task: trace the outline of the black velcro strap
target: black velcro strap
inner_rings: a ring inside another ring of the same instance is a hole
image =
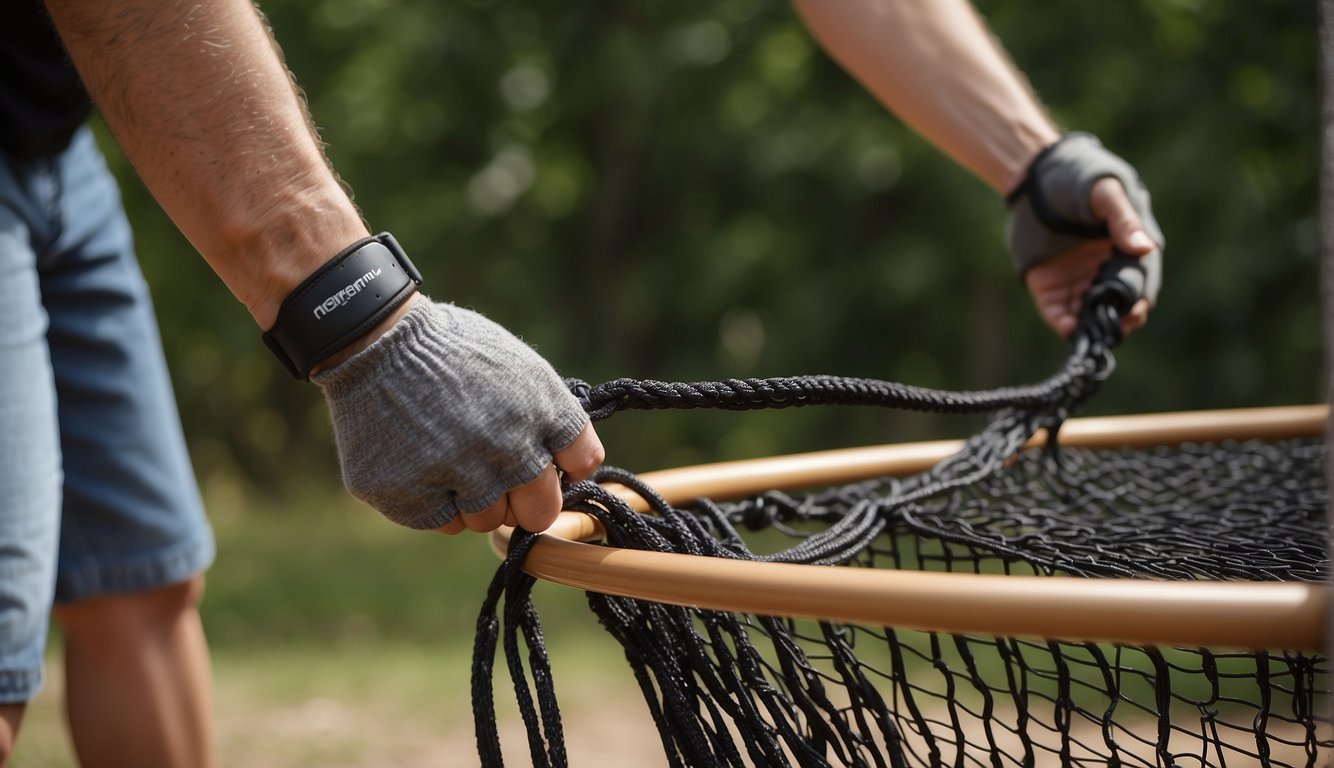
[[[306,379],[313,367],[374,328],[413,294],[422,281],[421,276],[392,235],[382,233],[349,245],[299,285],[282,303],[273,327],[263,334],[263,340],[295,378]]]

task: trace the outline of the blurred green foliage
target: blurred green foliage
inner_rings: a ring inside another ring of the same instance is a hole
[[[436,534],[411,533],[372,513],[351,499],[332,491],[304,493],[300,501],[279,506],[261,499],[252,502],[242,511],[215,504],[213,516],[220,555],[210,571],[202,613],[211,645],[232,648],[298,649],[312,645],[347,648],[372,648],[388,644],[444,648],[465,656],[473,638],[479,606],[499,562],[482,535],[447,538]],[[543,582],[535,588],[545,628],[554,633],[585,636],[592,623],[581,591]]]
[[[1064,345],[1039,324],[1001,246],[1002,206],[997,197],[890,117],[818,49],[788,4],[747,0],[706,3],[540,3],[529,0],[266,0],[264,4],[334,160],[373,228],[393,230],[421,267],[431,295],[475,307],[523,336],[567,375],[595,382],[621,376],[690,379],[819,373],[871,376],[955,390],[1036,381],[1058,364]],[[1062,126],[1092,131],[1141,169],[1168,237],[1165,289],[1149,325],[1119,353],[1120,368],[1089,409],[1109,413],[1307,402],[1321,400],[1317,282],[1318,95],[1314,3],[1279,0],[1144,0],[1099,4],[982,0],[980,8]],[[313,388],[288,380],[265,350],[249,318],[156,208],[123,162],[115,158],[158,306],[191,448],[207,493],[227,498],[255,487],[278,498],[305,482],[335,483],[336,467],[322,406]],[[804,409],[768,414],[625,414],[602,427],[611,463],[639,470],[709,459],[966,433],[974,426],[913,414]]]

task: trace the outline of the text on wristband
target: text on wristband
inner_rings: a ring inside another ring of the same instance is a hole
[[[382,268],[377,268],[370,271],[327,298],[319,305],[314,308],[313,313],[317,320],[343,305],[356,295],[382,274]]]

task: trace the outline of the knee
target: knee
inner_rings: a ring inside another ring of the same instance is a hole
[[[126,629],[138,633],[154,627],[168,628],[175,625],[182,617],[195,611],[203,595],[204,580],[201,573],[185,581],[145,591],[102,596],[59,604],[52,610],[55,618],[67,636],[72,637],[93,633],[103,638],[119,629]]]

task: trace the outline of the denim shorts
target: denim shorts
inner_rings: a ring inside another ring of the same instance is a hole
[[[208,567],[215,549],[188,458],[147,289],[137,263],[116,184],[85,127],[62,155],[35,160],[0,157],[0,702],[28,701],[40,687],[43,652],[51,603],[144,590],[182,582]]]

